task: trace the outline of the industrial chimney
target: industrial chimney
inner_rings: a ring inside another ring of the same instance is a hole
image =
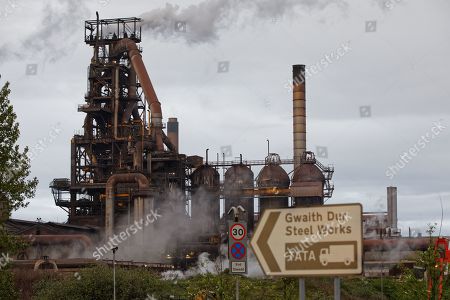
[[[305,94],[305,65],[293,65],[293,84],[292,82],[293,90],[293,139],[294,169],[300,165],[300,161],[303,154],[306,150],[306,117]]]
[[[179,142],[179,124],[177,120],[177,118],[169,118],[167,124],[167,135],[171,143],[175,146],[176,150],[176,152],[179,152],[179,146],[178,148]]]
[[[392,228],[393,229],[397,229],[397,225],[398,221],[397,216],[397,187],[395,187],[389,186],[391,187],[387,187],[387,197],[388,223],[388,227]]]

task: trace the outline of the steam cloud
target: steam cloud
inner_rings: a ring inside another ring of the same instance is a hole
[[[52,4],[48,3],[44,8],[44,14],[41,21],[41,26],[38,31],[31,34],[22,42],[23,48],[31,51],[40,53],[52,63],[67,55],[69,51],[79,43],[80,37],[77,33],[82,26],[84,20],[89,14],[89,10],[86,6],[84,1],[62,0]]]
[[[183,38],[189,44],[194,44],[212,42],[218,40],[220,30],[228,29],[233,24],[235,24],[244,13],[249,13],[252,18],[257,19],[270,19],[280,17],[293,11],[298,7],[307,11],[323,10],[329,6],[334,5],[344,9],[348,6],[345,0],[281,0],[276,1],[270,0],[207,0],[195,5],[191,5],[183,9],[176,5],[168,4],[163,8],[154,9],[141,15],[143,19],[143,28],[147,28],[153,35],[161,37],[165,39],[178,38]],[[179,22],[186,22],[186,32],[178,32],[175,25]]]
[[[183,39],[188,44],[212,43],[218,40],[220,32],[238,24],[245,17],[244,25],[251,20],[269,20],[295,14],[296,9],[308,12],[317,12],[332,6],[345,10],[349,7],[346,0],[215,0],[206,0],[197,4],[181,8],[177,5],[167,3],[165,7],[154,9],[141,15],[143,19],[143,29],[154,36],[167,40]],[[0,63],[10,59],[18,59],[37,58],[54,63],[69,54],[71,50],[80,43],[80,32],[83,21],[89,17],[90,11],[86,0],[62,0],[57,2],[50,1],[45,5],[39,28],[30,34],[15,47],[0,45]],[[403,0],[373,0],[379,7],[386,11]],[[179,32],[175,29],[177,22],[186,22],[186,32]]]
[[[52,62],[56,62],[70,53],[72,49],[79,45],[81,38],[79,33],[82,28],[84,20],[89,17],[89,11],[85,0],[61,0],[48,2],[44,7],[42,16],[39,27],[26,36],[22,41],[15,45],[0,45],[0,63],[12,59],[37,59]]]

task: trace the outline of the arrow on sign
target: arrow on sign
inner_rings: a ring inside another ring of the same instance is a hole
[[[280,215],[280,211],[276,211],[274,212],[270,212],[266,222],[265,222],[264,226],[261,231],[261,233],[256,243],[260,250],[262,255],[266,262],[271,272],[282,272],[268,244],[268,240]]]

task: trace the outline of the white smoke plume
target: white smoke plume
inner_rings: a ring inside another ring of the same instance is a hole
[[[185,8],[180,8],[178,5],[168,4],[163,8],[158,8],[140,15],[143,19],[143,28],[155,36],[161,37],[165,39],[183,39],[189,44],[195,44],[213,42],[219,39],[219,32],[229,28],[238,21],[243,14],[249,14],[251,19],[270,19],[284,16],[289,13],[293,13],[298,8],[306,12],[321,10],[333,5],[346,9],[347,5],[346,0],[255,0],[206,0],[196,5],[191,5]],[[179,23],[184,26],[178,27]]]
[[[349,5],[347,0],[205,0],[199,4],[182,7],[168,3],[164,7],[151,10],[142,14],[144,32],[166,40],[183,40],[188,44],[212,43],[219,39],[221,31],[226,30],[242,21],[245,25],[256,20],[269,21],[290,15],[295,16],[299,12],[314,13],[332,7],[336,7],[346,12]],[[47,1],[42,10],[40,25],[29,33],[24,39],[14,45],[0,44],[0,63],[13,59],[27,59],[32,58],[51,62],[55,62],[70,54],[74,47],[80,45],[80,34],[84,21],[91,15],[87,0],[62,0],[60,1]],[[388,11],[399,5],[404,4],[405,0],[372,0],[384,11]],[[186,24],[181,29],[176,27],[179,22]]]
[[[44,7],[40,26],[27,37],[22,43],[24,49],[42,54],[47,61],[54,62],[66,56],[76,45],[80,44],[81,38],[78,33],[82,27],[84,20],[89,14],[89,10],[86,5],[85,1],[79,0],[64,0],[60,1],[48,3]]]
[[[216,257],[214,261],[210,259],[210,255],[206,252],[199,255],[196,265],[183,272],[184,271],[178,270],[170,270],[162,273],[161,275],[163,279],[176,281],[176,280],[189,278],[194,276],[210,274],[217,275],[222,272],[229,267],[228,252],[228,245],[222,244],[220,248],[220,255]],[[248,271],[246,276],[251,277],[264,277],[264,274],[256,258],[250,248],[249,248],[247,260]]]
[[[162,273],[161,275],[163,279],[168,280],[174,280],[183,279],[199,275],[213,274],[216,275],[220,272],[220,258],[218,258],[214,261],[210,260],[208,253],[204,252],[199,255],[196,265],[183,272],[179,270],[170,270]]]
[[[85,0],[62,0],[58,1],[49,1],[43,6],[42,13],[38,26],[31,28],[29,32],[25,38],[12,45],[0,45],[0,63],[13,59],[37,59],[41,61],[53,63],[67,56],[75,47],[79,45],[83,38],[80,34],[84,24],[84,20],[88,18],[89,14],[89,10]]]

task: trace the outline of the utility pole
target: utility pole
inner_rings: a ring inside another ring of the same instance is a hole
[[[116,247],[112,248],[113,254],[113,300],[116,300],[116,284],[115,267],[115,254],[118,249],[117,245]]]
[[[239,276],[241,275],[235,275],[237,276],[236,285],[236,300],[239,300]]]

